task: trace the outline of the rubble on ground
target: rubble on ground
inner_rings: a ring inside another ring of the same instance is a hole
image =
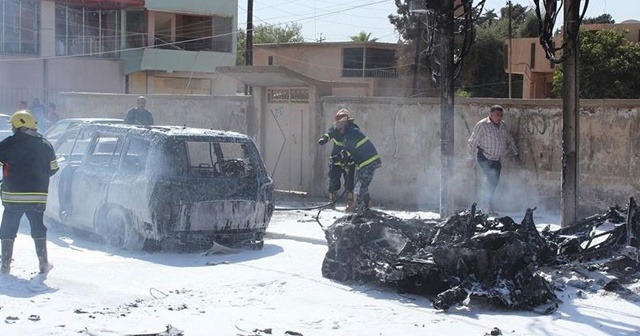
[[[520,225],[509,217],[491,218],[481,212],[476,212],[474,207],[444,220],[402,219],[374,210],[341,218],[324,230],[329,247],[322,266],[323,277],[343,282],[363,282],[395,287],[399,292],[423,295],[431,298],[435,309],[445,309],[473,298],[483,298],[508,308],[522,310],[531,310],[546,314],[554,312],[559,301],[555,293],[566,285],[584,289],[597,287],[607,290],[618,290],[625,281],[636,281],[639,276],[638,239],[640,235],[640,215],[633,197],[627,208],[612,207],[604,214],[591,216],[569,227],[551,232],[548,226],[539,232],[533,220],[534,209],[527,210]]]

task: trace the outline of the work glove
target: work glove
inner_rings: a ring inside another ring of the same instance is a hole
[[[323,135],[318,141],[318,142],[319,145],[323,145],[327,143],[329,141],[329,137],[327,135]]]

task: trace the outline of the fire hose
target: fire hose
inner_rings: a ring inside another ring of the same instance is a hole
[[[274,211],[286,211],[307,210],[311,210],[320,209],[332,206],[333,205],[341,199],[346,194],[347,190],[345,189],[341,194],[332,201],[327,203],[324,203],[319,205],[307,207],[295,207],[290,208],[286,207],[275,207]]]

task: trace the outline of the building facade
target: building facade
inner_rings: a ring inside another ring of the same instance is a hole
[[[350,87],[342,86],[333,88],[332,95],[337,96],[404,96],[407,91],[404,85],[400,84],[403,77],[396,67],[399,45],[391,43],[367,42],[305,42],[298,43],[258,44],[254,46],[253,55],[253,66],[283,66],[310,78],[328,82],[335,82],[356,83],[358,86]]]
[[[555,65],[546,58],[545,52],[539,42],[539,38],[518,38],[505,41],[506,62],[504,70],[508,73],[522,75],[522,88],[523,98],[551,98],[553,76]],[[596,30],[611,29],[619,31],[625,31],[627,35],[627,39],[634,42],[640,41],[640,21],[633,20],[629,20],[621,23],[613,24],[587,24],[581,26],[581,30]],[[561,46],[562,40],[559,35],[554,38],[556,46]]]
[[[35,97],[45,102],[53,100],[55,93],[69,91],[83,92],[202,94],[233,93],[236,85],[226,77],[214,74],[216,66],[232,66],[235,62],[237,23],[237,0],[221,1],[194,0],[188,1],[153,0],[0,0],[0,105],[5,113],[12,110],[20,100],[30,101]]]

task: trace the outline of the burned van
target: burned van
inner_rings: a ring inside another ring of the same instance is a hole
[[[162,248],[201,247],[211,246],[214,242],[228,246],[248,245],[261,249],[266,229],[274,209],[272,180],[268,176],[259,152],[250,137],[238,133],[173,126],[142,127],[130,125],[110,125],[86,124],[67,132],[54,145],[61,170],[51,178],[48,203],[45,215],[46,220],[96,233],[111,245],[132,249],[154,246]]]

